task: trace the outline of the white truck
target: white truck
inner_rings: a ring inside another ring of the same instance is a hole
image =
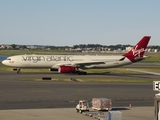
[[[80,113],[88,111],[87,112],[89,111],[89,104],[87,100],[79,100],[79,102],[76,106],[76,110],[78,114],[79,111]]]

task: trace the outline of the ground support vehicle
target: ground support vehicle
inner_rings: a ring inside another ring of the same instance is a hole
[[[79,100],[79,102],[76,106],[76,110],[78,114],[79,111],[80,113],[85,112],[89,112],[89,104],[87,100]]]

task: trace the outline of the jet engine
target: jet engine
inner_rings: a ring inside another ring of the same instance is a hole
[[[60,66],[58,70],[59,73],[73,73],[77,72],[77,68],[72,66]]]
[[[58,71],[58,69],[54,68],[50,68],[49,71]]]

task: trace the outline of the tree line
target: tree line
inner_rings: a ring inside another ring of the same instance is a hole
[[[110,45],[106,46],[108,45],[93,44],[85,44],[73,45],[72,47],[68,46],[48,46],[38,45],[34,45],[34,48],[33,45],[20,45],[12,44],[10,45],[0,45],[0,48],[3,49],[41,49],[56,50],[63,50],[76,49],[81,48],[79,49],[84,49],[88,48],[93,49],[106,49],[115,50],[119,49],[124,50],[127,48],[125,47],[132,47],[134,46],[127,44],[129,45],[116,44],[118,45]],[[155,49],[160,50],[160,46],[156,45],[151,45],[146,48],[151,49]]]

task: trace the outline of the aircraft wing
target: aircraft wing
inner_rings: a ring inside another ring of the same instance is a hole
[[[156,75],[160,75],[160,73],[154,72],[145,71],[141,70],[130,69],[126,69],[128,70],[136,72],[138,72],[150,74]]]
[[[101,62],[97,61],[99,62],[90,62],[78,63],[74,63],[75,66],[81,66],[90,65],[101,64],[105,64],[105,62]]]
[[[105,64],[105,62],[98,62],[100,61],[96,62],[95,61],[91,62],[84,62],[78,63],[80,62],[69,64],[63,63],[57,64],[51,67],[54,68],[58,68],[60,66],[70,66],[82,68],[85,66],[93,65],[98,64]]]

